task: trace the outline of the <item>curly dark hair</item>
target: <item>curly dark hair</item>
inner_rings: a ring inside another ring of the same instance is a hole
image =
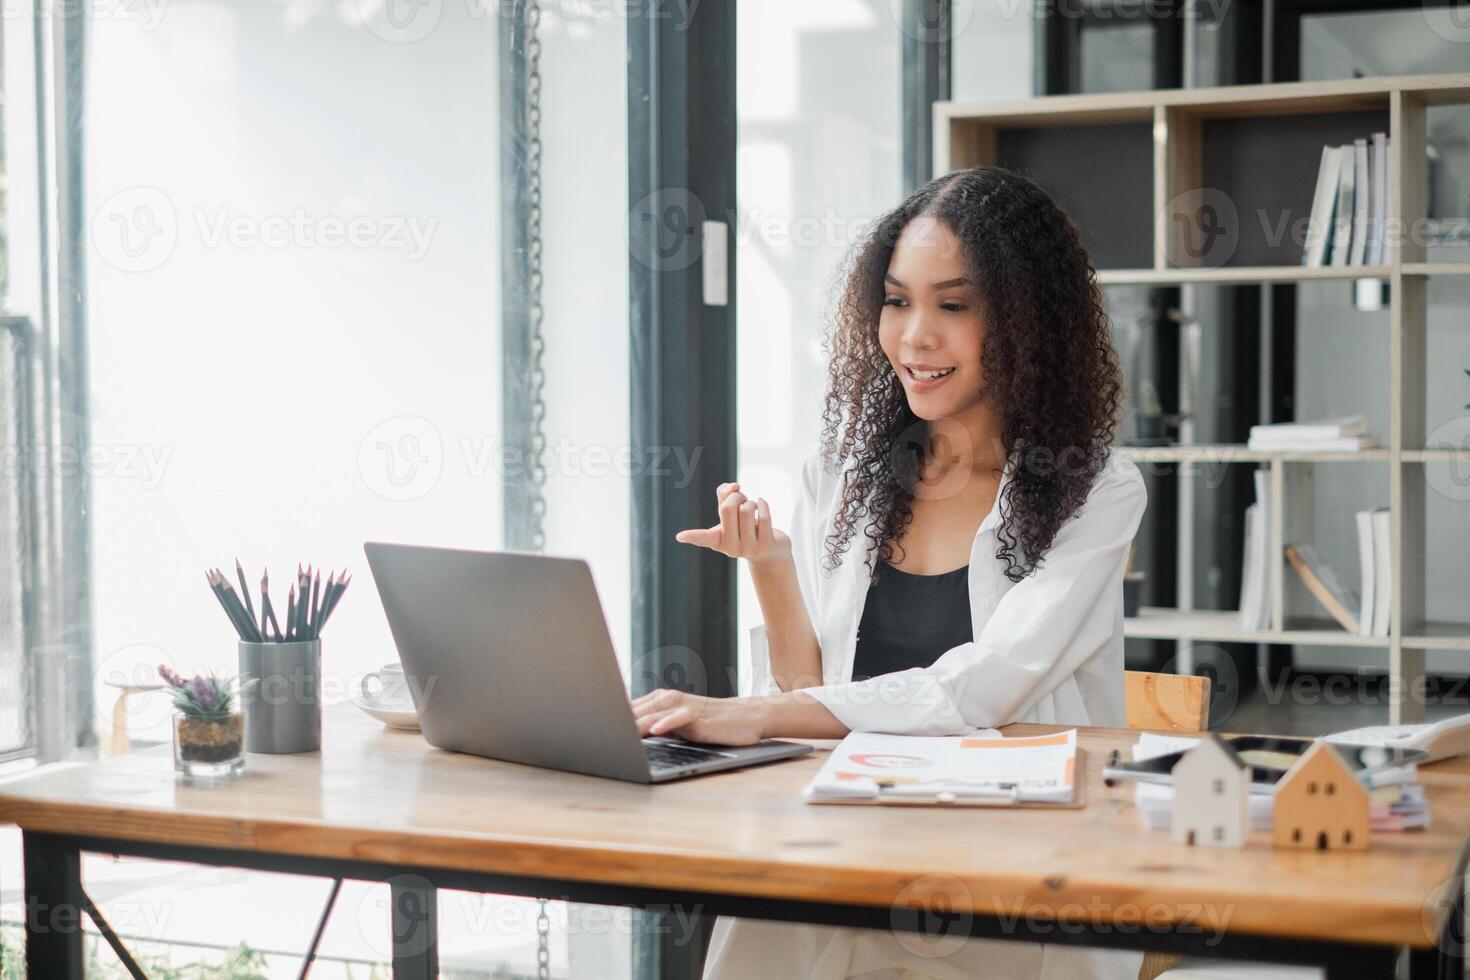
[[[997,557],[1011,581],[1020,581],[1038,568],[1060,528],[1082,505],[1107,458],[1122,402],[1121,375],[1094,268],[1073,222],[1046,192],[1026,177],[999,168],[977,167],[935,178],[879,219],[850,257],[827,344],[830,361],[822,430],[822,455],[827,464],[845,471],[841,504],[826,544],[825,566],[835,569],[861,522],[878,558],[888,562],[913,515],[914,491],[926,454],[928,425],[911,411],[901,382],[879,344],[879,318],[885,296],[884,278],[901,231],[916,217],[927,214],[945,223],[962,244],[969,277],[976,285],[989,324],[982,342],[982,378],[1001,430],[1001,446],[1011,474],[1001,494]]]

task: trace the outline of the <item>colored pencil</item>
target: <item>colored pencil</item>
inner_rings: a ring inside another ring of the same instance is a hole
[[[316,631],[320,624],[319,617],[319,600],[321,589],[321,580],[319,569],[315,575],[311,590],[308,606],[308,625],[307,630],[309,639],[318,639]]]
[[[276,618],[274,608],[269,595],[268,568],[262,578],[261,588],[262,598],[262,619],[269,618],[274,631],[275,642],[283,642],[284,640],[279,623]]]
[[[335,609],[340,599],[346,588],[351,583],[351,576],[344,576],[338,582],[323,613],[323,625]]]
[[[252,617],[247,613],[246,608],[241,602],[228,578],[220,571],[216,569],[216,576],[222,591],[231,608],[235,613],[236,619],[244,626],[246,639],[255,642],[262,642],[262,638],[254,625]]]
[[[254,624],[256,618],[251,599],[250,591],[245,578],[244,571],[237,556],[236,563],[237,575],[247,614],[251,623]]]
[[[206,570],[206,581],[240,639],[249,642],[297,642],[317,640],[351,580],[345,571],[330,571],[324,581],[320,569],[308,563],[304,568],[298,563],[296,576],[288,590],[288,604],[284,614],[284,625],[278,617],[269,589],[269,571],[264,569],[260,583],[259,614],[246,580],[242,563],[236,558],[235,578],[240,582],[238,591],[228,575],[218,568]]]
[[[207,572],[207,578],[217,598],[237,632],[242,640],[250,641],[252,637],[250,627],[242,621],[243,611],[238,610],[225,590],[225,583],[221,575],[217,571]]]

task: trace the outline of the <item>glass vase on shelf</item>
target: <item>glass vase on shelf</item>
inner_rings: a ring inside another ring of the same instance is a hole
[[[242,769],[245,762],[245,718],[238,699],[229,682],[210,675],[197,675],[187,680],[164,665],[159,665],[158,674],[170,687],[174,698],[173,755],[176,771],[190,776],[203,777],[226,776]]]

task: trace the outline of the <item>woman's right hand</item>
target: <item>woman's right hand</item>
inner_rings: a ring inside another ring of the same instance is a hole
[[[731,557],[742,557],[754,562],[787,557],[791,554],[791,543],[788,534],[773,527],[769,506],[764,498],[749,499],[741,490],[738,483],[726,483],[716,489],[720,522],[711,528],[683,530],[675,536],[679,542],[709,548]]]

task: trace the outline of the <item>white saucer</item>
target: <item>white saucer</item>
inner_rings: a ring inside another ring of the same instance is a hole
[[[420,726],[416,713],[411,705],[388,705],[363,699],[359,696],[353,696],[351,700],[360,709],[370,716],[391,728],[419,731]]]

